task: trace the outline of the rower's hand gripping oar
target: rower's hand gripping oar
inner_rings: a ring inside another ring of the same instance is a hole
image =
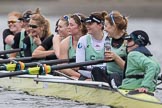
[[[60,65],[51,66],[44,64],[40,66],[40,65],[36,67],[30,68],[29,68],[26,70],[22,70],[9,73],[6,73],[0,74],[0,78],[6,77],[10,77],[13,76],[26,74],[37,75],[44,75],[49,73],[53,70],[57,70],[71,68],[83,66],[94,65],[106,62],[105,60],[92,60],[94,61],[90,61],[77,63],[64,64]]]

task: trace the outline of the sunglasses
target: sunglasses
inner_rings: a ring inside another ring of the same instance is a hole
[[[21,21],[17,20],[12,20],[7,22],[9,23],[7,24],[13,24]]]
[[[29,24],[29,27],[34,28],[38,28],[38,26],[37,25],[33,25]]]

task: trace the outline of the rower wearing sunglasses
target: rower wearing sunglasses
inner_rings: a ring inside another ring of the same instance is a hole
[[[160,66],[156,59],[155,59],[150,51],[146,46],[151,44],[148,34],[145,31],[141,30],[135,30],[137,31],[133,31],[130,35],[125,37],[125,38],[128,42],[127,43],[127,54],[128,52],[127,60],[124,73],[124,81],[123,79],[122,84],[119,88],[130,90],[133,90],[132,93],[135,92],[133,93],[144,92],[154,92],[156,88],[157,84],[158,75],[160,72]]]
[[[23,43],[24,41],[24,46],[23,46],[25,50],[24,49],[24,54],[26,57],[31,56],[32,56],[33,51],[48,37],[52,35],[50,29],[50,25],[48,20],[43,16],[39,13],[38,14],[34,14],[32,15],[30,20],[29,23],[29,36],[25,38],[24,37]]]
[[[13,39],[16,33],[20,32],[22,30],[23,22],[19,19],[22,18],[22,14],[18,12],[12,12],[8,14],[8,26],[9,28],[4,30],[3,33],[3,38],[4,50],[10,50],[11,49],[11,45],[14,43]],[[9,55],[6,55],[5,58],[8,58]]]
[[[32,56],[32,52],[41,44],[43,40],[47,38],[48,36],[52,35],[50,31],[50,26],[48,21],[45,17],[40,14],[39,8],[35,10],[37,11],[31,15],[27,15],[26,14],[26,19],[28,19],[28,22],[27,32],[24,39],[22,40],[20,40],[20,36],[21,38],[20,34],[19,37],[15,38],[15,42],[17,39],[17,43],[22,42],[21,48],[23,48],[24,52],[24,56],[27,57]],[[18,44],[15,44],[14,48],[16,48],[16,45],[20,48]],[[29,18],[27,18],[27,16],[29,16]],[[10,57],[13,57],[13,55],[11,54],[12,56]],[[14,56],[15,58],[15,55]]]
[[[23,21],[23,25],[21,31],[22,32],[17,33],[14,38],[14,44],[12,45],[12,49],[15,49],[22,48],[23,51],[23,39],[28,36],[29,32],[29,29],[28,24],[30,20],[30,18],[33,13],[31,10],[27,10],[26,13],[25,11],[22,18],[19,18],[19,20]],[[24,53],[25,52],[21,51],[18,53],[12,53],[10,54],[10,58],[20,57],[24,57]]]

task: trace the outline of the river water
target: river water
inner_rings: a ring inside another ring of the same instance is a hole
[[[52,97],[34,96],[29,95],[24,93],[20,91],[10,91],[3,89],[5,88],[0,88],[0,107],[3,108],[54,108],[52,107],[59,108],[109,108],[108,106],[92,105],[88,105],[81,103],[76,102],[68,100],[64,100]],[[161,66],[162,66],[162,57],[161,59],[162,51],[161,49],[162,45],[162,38],[161,34],[162,24],[162,20],[158,19],[131,19],[130,17],[129,22],[128,29],[128,33],[132,32],[134,30],[145,30],[148,34],[152,43],[152,45],[148,47],[152,52],[153,54],[158,60]],[[7,28],[7,17],[5,16],[0,16],[0,23],[1,21],[0,28],[0,35],[1,33],[0,42],[0,51],[3,50],[2,37],[2,33],[5,28]],[[50,20],[51,24],[51,30],[54,31],[56,20],[57,22],[58,17],[47,16],[49,17],[46,17]],[[158,95],[161,95],[160,99],[162,100],[162,92],[160,91],[159,90]]]
[[[0,88],[0,107],[3,108],[109,108],[108,106],[94,105],[88,105],[81,103],[76,102],[69,100],[64,100],[52,97],[35,96],[28,95],[23,92],[19,91],[9,91],[2,88]]]

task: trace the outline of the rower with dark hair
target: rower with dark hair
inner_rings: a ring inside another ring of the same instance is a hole
[[[107,15],[107,12],[103,11],[104,12],[92,12],[85,20],[85,22],[88,32],[87,34],[83,36],[79,39],[77,48],[76,53],[76,62],[82,62],[95,60],[100,59],[104,59],[104,43],[107,36],[107,33],[103,31],[104,29],[104,16]],[[84,70],[82,69],[78,71],[81,73],[82,77],[79,78],[83,80],[88,78],[91,79],[91,71],[87,70]],[[103,67],[104,64],[100,64],[96,66],[94,67]],[[91,66],[86,67],[89,68],[91,68]]]
[[[77,45],[79,38],[87,33],[87,28],[85,26],[84,19],[85,21],[85,16],[79,13],[71,15],[70,14],[69,23],[68,29],[70,33],[70,36],[67,37],[63,40],[62,41],[60,45],[60,54],[59,59],[71,59],[76,57],[76,51]],[[80,75],[77,71],[77,69],[72,69],[71,68],[67,69],[59,70],[64,73],[65,73],[65,74],[78,79],[80,76]]]

